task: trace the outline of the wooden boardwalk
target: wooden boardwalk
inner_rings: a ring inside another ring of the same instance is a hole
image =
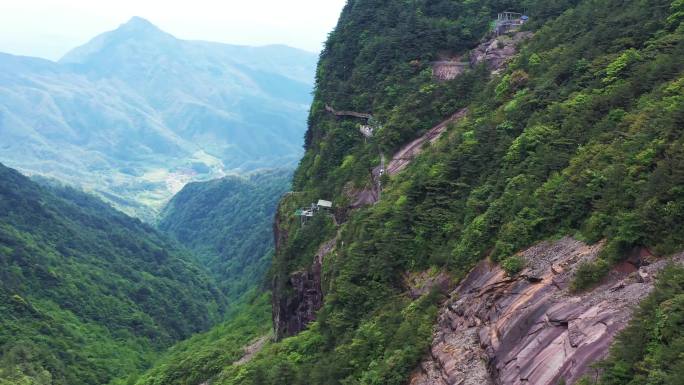
[[[331,113],[336,116],[341,117],[353,117],[363,119],[372,119],[372,115],[368,113],[362,113],[351,111],[336,110],[332,107],[331,106],[326,104],[325,108],[327,112]]]

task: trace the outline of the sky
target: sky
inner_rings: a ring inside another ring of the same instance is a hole
[[[234,44],[255,45],[284,44],[314,52],[320,51],[328,33],[333,29],[346,0],[0,0],[0,52],[57,60],[72,48],[83,44],[98,34],[115,29],[135,15],[143,17],[165,31],[181,39],[202,40]]]

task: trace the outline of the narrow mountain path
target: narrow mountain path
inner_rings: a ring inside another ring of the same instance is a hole
[[[238,360],[234,362],[234,365],[242,365],[247,363],[264,347],[268,340],[270,336],[262,336],[249,345],[244,348],[244,355]]]
[[[466,116],[468,112],[467,108],[463,108],[445,120],[435,126],[423,135],[404,146],[396,152],[388,163],[384,154],[380,154],[381,160],[381,164],[371,170],[370,176],[371,182],[370,186],[350,194],[351,198],[351,208],[353,209],[377,203],[381,199],[382,186],[381,179],[384,173],[392,176],[396,175],[403,170],[425,149],[425,145],[435,143],[447,129],[449,125],[461,119]]]
[[[243,348],[243,356],[238,360],[233,362],[233,365],[238,366],[243,365],[251,361],[263,348],[270,339],[270,335],[265,335],[258,338],[248,345]],[[215,379],[215,377],[200,383],[197,385],[209,385],[213,383]]]
[[[432,144],[436,142],[447,129],[449,125],[463,118],[468,112],[467,108],[463,108],[431,129],[425,134],[404,146],[394,154],[387,166],[386,171],[390,176],[394,176],[406,168],[424,149],[426,143]]]
[[[362,119],[371,119],[372,115],[368,113],[363,113],[351,111],[336,110],[332,107],[331,106],[326,104],[325,109],[330,113],[336,116],[341,117],[354,117]]]

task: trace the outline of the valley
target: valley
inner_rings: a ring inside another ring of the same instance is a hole
[[[301,146],[315,69],[315,54],[283,46],[250,47],[180,40],[162,31],[145,19],[135,17],[115,30],[99,35],[86,44],[71,51],[58,62],[0,54],[0,136],[4,139],[0,149],[0,162],[29,174],[53,178],[78,186],[98,195],[125,212],[152,222],[168,200],[188,182],[214,179],[269,168],[294,167],[301,154]]]
[[[139,17],[71,52],[58,63],[0,55],[0,101],[0,158],[33,178],[0,165],[0,311],[8,316],[0,319],[0,385],[681,385],[684,374],[684,4],[679,0],[475,0],[386,1],[348,0],[318,59],[284,46],[244,47],[175,39]]]

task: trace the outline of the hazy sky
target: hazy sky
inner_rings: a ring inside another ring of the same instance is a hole
[[[347,0],[0,0],[0,52],[41,57],[54,60],[59,58],[70,49],[86,42],[97,34],[114,29],[134,16],[140,16],[149,20],[160,28],[179,38],[238,44],[259,45],[279,43],[318,52],[327,35],[334,27],[340,12]]]

